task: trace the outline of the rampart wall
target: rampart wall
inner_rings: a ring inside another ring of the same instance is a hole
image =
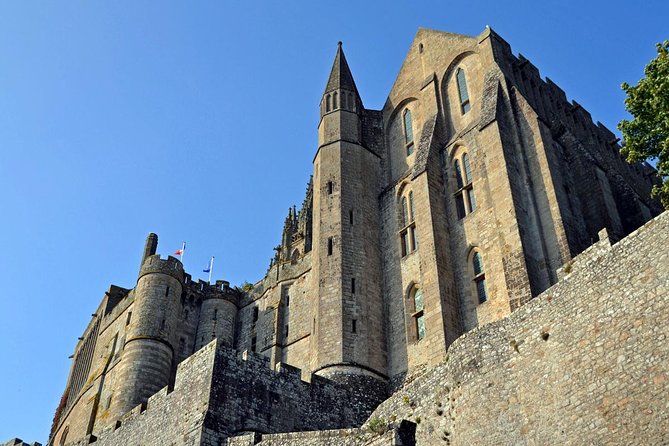
[[[445,362],[416,379],[379,406],[370,419],[376,423],[408,418],[417,424],[416,444],[484,445],[489,444],[612,444],[640,445],[665,444],[669,439],[669,408],[666,397],[669,392],[669,354],[667,316],[669,308],[669,213],[665,212],[612,247],[605,237],[566,265],[560,273],[562,280],[507,318],[471,331],[452,343]]]

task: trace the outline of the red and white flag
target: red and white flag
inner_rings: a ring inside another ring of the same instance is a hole
[[[186,244],[184,241],[182,244],[182,248],[176,251],[174,254],[177,255],[181,256],[181,260],[183,261],[183,255],[185,251]]]

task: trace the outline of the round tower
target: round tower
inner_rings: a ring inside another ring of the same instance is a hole
[[[149,236],[143,257],[138,279],[134,292],[134,301],[132,309],[132,319],[127,333],[122,357],[119,365],[118,388],[113,398],[112,413],[116,416],[122,415],[147,399],[169,383],[172,372],[175,343],[176,324],[179,320],[179,309],[184,273],[183,267],[180,261],[172,257],[162,259],[154,253],[158,238]]]
[[[223,345],[229,347],[233,347],[234,339],[235,322],[237,311],[237,297],[235,292],[229,288],[229,282],[220,282],[220,289],[214,287],[210,287],[205,295],[201,306],[200,317],[196,336],[195,349],[198,350],[216,338]]]

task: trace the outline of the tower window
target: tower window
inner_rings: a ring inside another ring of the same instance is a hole
[[[288,339],[289,330],[289,326],[287,325],[285,325],[284,332],[284,338]]]
[[[331,99],[329,93],[326,97],[326,112],[329,112],[331,109]]]
[[[337,109],[338,107],[338,94],[339,93],[335,92],[333,94],[333,110]]]
[[[400,231],[401,253],[403,257],[414,251],[418,248],[418,242],[416,233],[414,205],[413,198],[413,192],[410,191],[401,197],[401,227]]]
[[[410,336],[416,341],[423,339],[426,334],[426,329],[424,309],[424,301],[422,288],[414,287],[409,296],[408,309],[410,313],[410,322],[409,326],[410,330]]]
[[[252,319],[253,323],[257,322],[259,317],[259,311],[258,307],[254,307],[253,310],[253,314]]]
[[[350,210],[349,213],[349,222],[352,226],[354,223],[354,215],[353,210]]]
[[[486,302],[487,298],[487,293],[485,275],[482,257],[479,251],[475,251],[472,259],[473,275],[474,275],[473,279],[479,304]]]
[[[332,181],[328,181],[327,184],[327,192],[330,196],[333,192],[333,183]]]
[[[130,324],[132,315],[132,312],[128,312],[127,318],[126,321],[126,326]]]
[[[476,201],[473,189],[473,178],[470,160],[466,152],[454,161],[454,168],[456,184],[456,190],[454,194],[458,219],[462,219],[468,214],[476,210]]]
[[[214,309],[213,320],[217,320],[217,315],[218,309]]]
[[[165,297],[168,297],[169,296],[169,292],[170,288],[168,285],[166,288],[165,295]]]
[[[408,108],[404,111],[403,118],[404,130],[405,140],[406,156],[410,156],[414,150],[414,141],[412,123],[412,117],[411,112]]]
[[[329,256],[333,254],[333,238],[329,236],[327,244],[327,248],[328,256]]]
[[[456,73],[456,78],[459,96],[462,115],[466,113],[471,109],[464,70],[459,67]]]
[[[352,322],[352,333],[356,333],[357,331],[357,320],[353,319]]]
[[[355,294],[356,290],[356,283],[355,278],[351,278],[351,293],[354,294]]]
[[[341,98],[341,108],[346,109],[347,107],[346,93],[342,93]]]
[[[251,341],[251,348],[252,352],[256,352],[257,344],[257,338],[255,337],[253,337]]]

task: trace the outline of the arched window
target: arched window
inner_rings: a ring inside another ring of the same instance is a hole
[[[331,101],[329,93],[326,97],[326,112],[329,112],[331,109]]]
[[[475,251],[472,257],[473,276],[473,280],[475,285],[477,296],[479,304],[484,303],[487,299],[487,293],[485,275],[484,267],[482,257],[479,251]]]
[[[410,335],[415,341],[419,341],[425,337],[426,333],[423,291],[420,287],[414,287],[409,297],[410,301],[411,312]]]
[[[458,219],[462,219],[468,214],[476,210],[476,201],[473,189],[473,178],[470,159],[466,151],[456,158],[453,164],[454,168],[456,184],[456,190],[454,194]]]
[[[337,109],[338,107],[338,94],[339,93],[335,92],[333,94],[333,110]]]
[[[459,96],[462,115],[466,113],[471,109],[466,80],[464,70],[459,67],[456,73],[456,78]]]
[[[347,96],[345,92],[343,92],[341,96],[341,108],[346,109],[347,107]]]
[[[406,157],[412,154],[414,150],[414,141],[412,123],[412,119],[411,112],[408,108],[404,111],[403,118],[405,139]]]
[[[401,208],[400,223],[400,232],[401,252],[402,258],[418,248],[418,243],[416,234],[415,215],[413,197],[413,191],[408,191],[401,196],[400,203]]]

